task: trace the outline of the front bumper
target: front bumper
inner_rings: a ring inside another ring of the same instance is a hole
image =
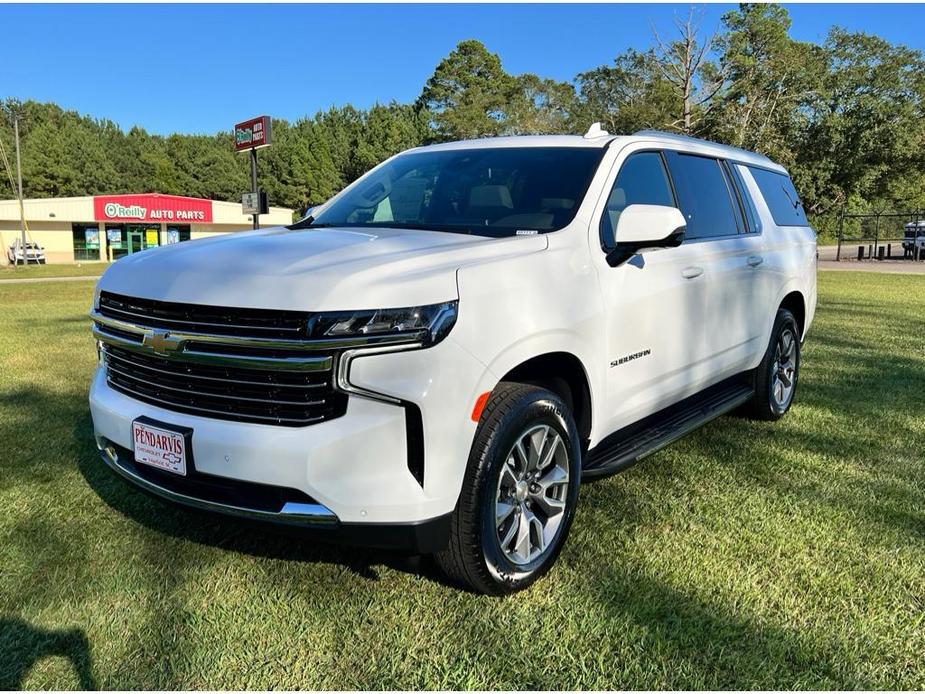
[[[323,537],[371,546],[399,547],[424,553],[438,549],[446,542],[449,515],[455,507],[475,427],[468,415],[477,393],[490,388],[491,375],[449,338],[431,349],[356,357],[346,377],[359,388],[381,392],[386,400],[350,394],[345,415],[301,428],[212,419],[173,411],[137,400],[108,386],[104,366],[97,369],[90,391],[90,405],[97,441],[106,464],[126,479],[150,493],[186,505],[227,514],[320,530]],[[142,465],[135,467],[132,451],[132,422],[142,415],[169,425],[191,428],[192,477],[216,487],[248,486],[265,497],[266,488],[281,490],[276,506],[250,503],[249,496],[217,494],[208,486],[180,490],[173,475],[157,478]],[[413,473],[409,455],[408,403],[419,410],[424,462],[423,482]]]
[[[223,514],[245,519],[295,527],[316,539],[327,542],[336,542],[424,554],[436,552],[445,547],[449,536],[450,514],[419,522],[400,524],[380,523],[342,523],[332,511],[320,504],[303,501],[283,501],[276,510],[263,504],[258,505],[247,499],[245,491],[239,486],[237,495],[224,484],[207,491],[189,492],[187,482],[181,478],[172,481],[167,473],[143,470],[133,461],[131,452],[103,438],[98,438],[97,443],[102,459],[114,472],[152,496],[199,510]]]

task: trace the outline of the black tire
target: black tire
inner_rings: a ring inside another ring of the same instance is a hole
[[[766,421],[775,421],[781,418],[790,408],[795,397],[799,377],[801,338],[799,327],[792,313],[782,308],[777,311],[768,346],[761,362],[753,373],[754,396],[744,409],[744,413],[751,418]],[[792,385],[789,395],[782,403],[775,392],[775,376],[779,371],[778,348],[783,336],[789,334],[793,342],[793,368],[791,377]]]
[[[546,573],[556,560],[567,538],[577,503],[581,472],[581,458],[578,432],[571,412],[560,397],[548,390],[530,385],[502,382],[495,388],[481,417],[470,454],[460,496],[452,518],[449,546],[434,557],[445,574],[454,581],[477,592],[494,595],[508,594],[526,588]],[[560,483],[564,489],[564,509],[553,538],[539,556],[527,563],[513,563],[502,548],[495,520],[495,505],[502,471],[514,446],[530,428],[546,426],[556,432],[567,455],[568,481]]]

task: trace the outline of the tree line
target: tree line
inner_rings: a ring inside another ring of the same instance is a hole
[[[865,33],[832,27],[822,43],[799,42],[791,37],[789,12],[776,4],[744,4],[724,14],[716,34],[706,36],[696,11],[677,19],[672,36],[653,35],[648,48],[627,50],[612,61],[562,82],[530,73],[513,75],[505,71],[500,58],[475,39],[461,42],[436,67],[415,103],[378,104],[366,110],[342,105],[293,121],[273,119],[273,145],[261,153],[258,175],[272,203],[301,211],[326,199],[387,156],[416,145],[456,139],[515,134],[582,133],[596,120],[614,134],[651,128],[689,134],[764,153],[789,168],[809,213],[824,227],[831,212],[925,208],[925,60],[921,52]],[[126,132],[109,120],[90,118],[48,103],[2,101],[0,140],[8,149],[12,139],[11,119],[15,112],[21,121],[24,191],[27,198],[150,191],[236,201],[249,187],[248,158],[234,154],[232,134],[155,136],[136,126]],[[0,177],[0,197],[13,197],[9,180]]]

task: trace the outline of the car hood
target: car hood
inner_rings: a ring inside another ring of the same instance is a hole
[[[456,270],[463,265],[546,249],[547,241],[543,235],[523,236],[498,239],[443,232],[383,228],[369,229],[343,228],[291,230],[283,227],[249,232],[240,232],[152,249],[120,259],[105,272],[98,285],[101,290],[150,299],[211,305],[313,311],[422,305],[457,299]]]

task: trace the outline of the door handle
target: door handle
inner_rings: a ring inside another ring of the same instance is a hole
[[[695,266],[691,266],[683,269],[681,273],[684,278],[688,279],[692,279],[697,277],[703,274],[703,268]]]
[[[762,256],[750,256],[747,260],[747,264],[752,267],[756,267],[762,264],[764,260]]]

